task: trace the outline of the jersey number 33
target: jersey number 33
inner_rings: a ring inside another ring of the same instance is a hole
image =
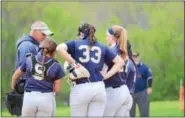
[[[85,57],[79,57],[79,59],[82,63],[86,63],[91,60],[92,62],[97,64],[98,63],[100,62],[101,56],[101,49],[99,47],[95,46],[91,47],[91,48],[89,51],[89,46],[85,45],[81,45],[79,48],[79,50],[82,50],[83,52],[83,56]],[[90,57],[90,51],[92,51],[96,52],[95,53],[95,57]]]

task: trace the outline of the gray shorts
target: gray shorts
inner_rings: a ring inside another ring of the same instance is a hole
[[[30,92],[24,92],[23,105],[22,110],[22,114],[23,118],[25,116],[36,116],[34,117],[43,116],[54,116],[56,108],[56,105],[55,96],[53,92],[45,93],[38,92],[34,91]]]

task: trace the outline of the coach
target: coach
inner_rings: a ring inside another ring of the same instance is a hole
[[[38,51],[39,42],[40,42],[46,38],[48,36],[53,35],[53,32],[51,32],[47,25],[43,22],[41,21],[38,21],[34,22],[31,26],[31,30],[29,35],[23,35],[18,41],[17,39],[16,46],[16,63],[15,67],[16,69],[21,65],[23,61],[26,56],[26,55],[31,54],[32,54],[36,55]]]
[[[144,63],[140,62],[139,53],[133,53],[133,59],[137,66],[136,82],[135,87],[135,91],[132,95],[133,99],[133,105],[131,109],[130,114],[131,117],[135,117],[136,104],[138,104],[139,111],[140,113],[140,117],[149,117],[149,100],[148,95],[151,94],[152,90],[152,73],[151,71]]]

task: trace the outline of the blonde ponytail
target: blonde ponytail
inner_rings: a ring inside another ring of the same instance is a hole
[[[126,60],[127,54],[128,56],[127,49],[127,30],[120,26],[116,25],[115,25],[112,27],[114,31],[114,35],[117,39],[117,44],[119,45],[121,52],[121,56],[123,60]]]
[[[120,37],[118,39],[118,43],[120,46],[121,54],[121,58],[122,56],[123,60],[126,60],[127,54],[127,31],[124,29],[123,29],[120,34]]]

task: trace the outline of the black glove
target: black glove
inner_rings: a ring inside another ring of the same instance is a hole
[[[12,92],[6,93],[5,100],[5,105],[11,115],[13,115],[20,116],[21,114],[22,108],[23,98],[23,94],[20,94],[18,93],[14,90],[10,91]]]
[[[20,94],[23,94],[24,92],[25,79],[24,78],[20,78],[16,81],[15,86],[15,91]]]

